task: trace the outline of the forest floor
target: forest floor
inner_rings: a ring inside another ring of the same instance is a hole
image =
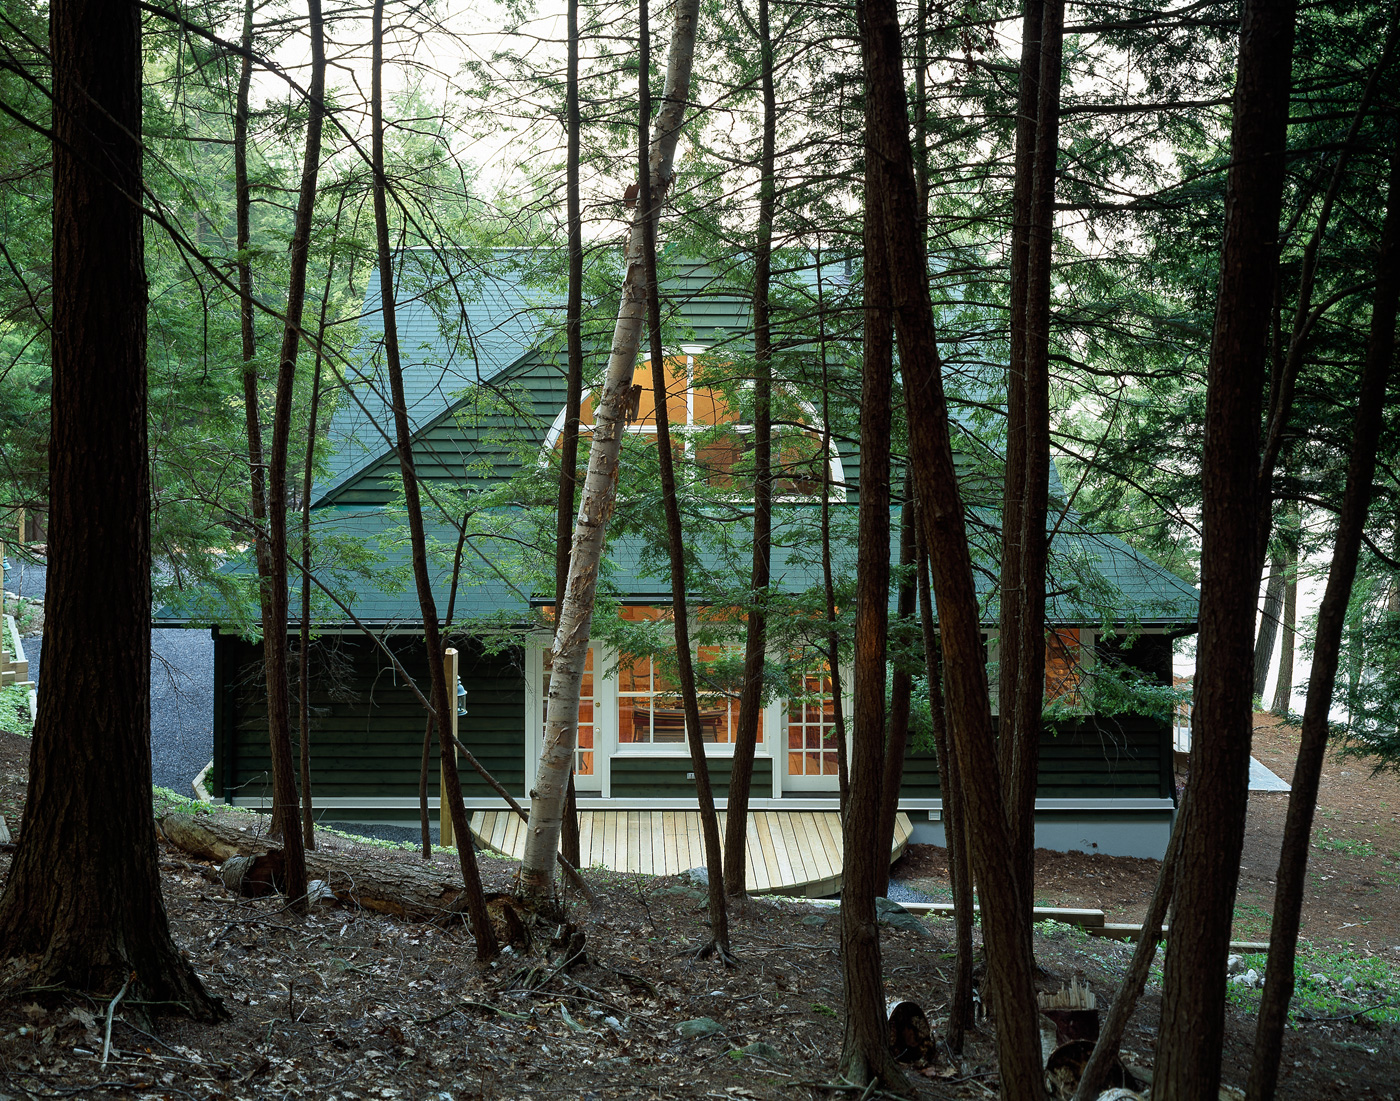
[[[682,880],[585,871],[600,904],[592,909],[569,897],[570,917],[587,936],[588,962],[532,988],[523,978],[530,964],[516,952],[480,967],[465,929],[413,924],[332,904],[297,918],[276,898],[238,898],[219,883],[211,865],[163,847],[160,856],[172,933],[231,1017],[217,1027],[161,1016],[153,1030],[117,1008],[107,1063],[102,1064],[108,1002],[31,990],[20,968],[0,973],[0,1095],[18,1097],[432,1099],[797,1098],[828,1096],[843,1030],[838,916],[831,908],[804,901],[752,899],[733,915],[734,969],[692,958],[707,932],[702,893]],[[1363,927],[1347,914],[1379,914],[1386,902],[1365,892],[1353,903],[1330,878],[1309,909],[1310,966],[1324,969],[1302,984],[1285,1042],[1280,1099],[1397,1099],[1400,1012],[1354,1013],[1400,996],[1400,953],[1374,939],[1379,916]],[[886,994],[918,1001],[937,1022],[952,973],[952,922],[936,919],[882,930]],[[1108,1001],[1132,949],[1048,922],[1037,927],[1036,948],[1046,990],[1078,977]],[[993,1098],[996,1094],[994,1025],[985,1021],[971,1033],[961,1060],[910,1068],[910,1090],[923,1098]],[[1086,857],[1083,864],[1048,862],[1056,871],[1036,886],[1043,901],[1103,907],[1121,921],[1135,915],[1128,875],[1110,858]],[[1242,1087],[1248,1063],[1257,990],[1230,984],[1224,1080]],[[29,742],[0,733],[0,810],[14,832],[21,824]],[[1368,818],[1345,817],[1324,783],[1325,838],[1396,851],[1371,824],[1382,807],[1374,795],[1360,803]],[[1125,1040],[1125,1059],[1150,1069],[1160,1003],[1160,972],[1156,973]],[[1336,847],[1313,853],[1319,873],[1361,883],[1348,862],[1369,857]],[[321,846],[418,864],[416,853],[326,836]],[[482,858],[487,891],[509,890],[514,863]],[[1251,800],[1250,845],[1267,847],[1270,818]],[[1265,741],[1287,755],[1286,730],[1256,740],[1256,756],[1279,772]],[[1363,764],[1329,762],[1329,775],[1343,782],[1368,776]],[[930,853],[916,851],[910,867],[931,870]],[[0,854],[0,881],[8,874],[10,857]],[[449,868],[456,854],[434,856]]]

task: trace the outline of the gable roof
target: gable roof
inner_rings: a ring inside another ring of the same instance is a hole
[[[513,429],[542,446],[545,431],[565,399],[565,363],[556,338],[564,300],[540,271],[545,250],[491,250],[473,254],[412,250],[400,260],[398,318],[407,402],[420,478],[458,485],[506,481],[521,469],[521,455],[479,425],[459,424],[458,411],[483,384],[516,388]],[[400,519],[386,512],[398,475],[383,349],[380,291],[377,278],[370,283],[361,324],[360,377],[341,399],[328,428],[333,453],[313,493],[314,539],[355,539],[379,557],[371,575],[357,584],[352,611],[359,619],[381,626],[412,623],[419,616]],[[1092,625],[1106,619],[1181,629],[1195,624],[1197,593],[1193,587],[1115,537],[1085,531],[1071,512],[1058,525],[1051,548],[1055,579],[1047,604],[1048,619],[1061,625]],[[468,550],[480,560],[479,582],[458,590],[458,618],[527,622],[533,606],[552,602],[552,595],[515,590],[502,570],[492,577],[492,558],[508,562],[535,533],[512,530],[527,521],[517,509],[497,508],[490,521],[498,530]],[[674,320],[698,342],[736,346],[748,336],[749,302],[716,282],[713,272],[699,264],[672,264],[666,284]],[[814,525],[799,506],[775,528],[773,578],[780,589],[795,594],[822,583],[815,553],[806,548]],[[634,601],[669,602],[669,578],[654,575],[643,538],[625,534],[610,539],[608,569],[613,590]],[[220,620],[216,599],[204,598],[161,610],[163,623]],[[986,570],[976,576],[984,623],[995,625],[994,575]],[[429,521],[429,539],[455,546],[458,532],[446,523]],[[849,480],[858,481],[859,457],[849,446],[840,448]],[[722,555],[695,547],[702,569],[725,569]],[[1052,462],[1052,526],[1065,496]],[[445,613],[449,582],[444,573],[434,581],[440,608]],[[854,494],[832,514],[851,522],[855,517]],[[839,569],[854,569],[853,551],[835,550]],[[344,614],[328,606],[323,622],[342,620]],[[892,525],[892,555],[897,555],[898,523]]]
[[[496,377],[536,349],[543,313],[558,304],[557,297],[532,290],[528,276],[533,250],[499,249],[480,255],[412,248],[400,258],[396,310],[408,418],[414,435],[448,415],[462,392]],[[343,393],[326,431],[333,447],[325,475],[313,488],[312,505],[323,504],[359,472],[393,450],[389,377],[383,349],[382,291],[377,270],[369,281],[360,328],[362,337],[351,384]]]

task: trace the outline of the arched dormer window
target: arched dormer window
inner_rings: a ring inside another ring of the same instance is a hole
[[[707,484],[720,490],[735,486],[734,471],[752,447],[753,424],[745,423],[720,387],[706,385],[707,369],[713,377],[724,365],[706,364],[704,347],[684,345],[680,355],[667,357],[668,376],[666,406],[673,447],[678,459],[687,460]],[[786,405],[789,416],[776,418],[790,422],[774,425],[774,492],[779,501],[815,500],[821,494],[822,460],[821,423],[814,405],[789,391],[775,395],[775,406]],[[657,435],[656,409],[650,359],[640,361],[632,377],[637,403],[626,431],[643,437]],[[825,460],[833,501],[845,501],[844,471],[840,455],[833,441]],[[561,408],[548,431],[542,451],[542,463],[561,445],[565,414]],[[581,405],[581,441],[591,434],[593,411],[591,391],[585,391]]]

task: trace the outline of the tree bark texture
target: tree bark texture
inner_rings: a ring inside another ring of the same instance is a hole
[[[946,709],[942,684],[942,672],[928,570],[928,556],[920,537],[917,550],[920,617],[926,661],[931,717],[940,783],[943,818],[954,909],[955,945],[954,981],[951,988],[946,1023],[945,1039],[951,1051],[959,1055],[963,1049],[966,1029],[974,1024],[972,992],[974,959],[973,929],[974,899],[968,859],[967,828],[956,758],[950,750]]]
[[[909,733],[912,691],[912,670],[904,650],[909,642],[909,629],[914,623],[917,609],[915,520],[911,478],[906,467],[903,483],[903,504],[901,509],[899,575],[897,585],[896,618],[904,645],[896,658],[891,678],[889,716],[881,783],[881,806],[878,833],[877,851],[892,851],[895,826]],[[889,884],[889,861],[877,863],[875,890],[877,897],[887,897]]]
[[[456,706],[455,696],[449,694],[443,662],[444,651],[428,567],[422,508],[413,455],[412,434],[408,419],[397,330],[394,270],[389,238],[384,159],[384,133],[382,91],[383,0],[376,0],[373,11],[371,80],[373,193],[385,354],[390,382],[396,443],[410,533],[413,574],[421,612],[431,685],[431,709],[439,735],[441,766],[450,817],[455,835],[478,960],[488,960],[498,953],[498,943],[489,918],[462,795],[449,709]]]
[[[242,382],[249,471],[251,536],[259,585],[260,625],[265,636],[276,628],[270,601],[274,575],[268,539],[267,467],[262,441],[261,400],[257,367],[252,268],[251,263],[251,191],[247,169],[247,146],[253,34],[253,2],[247,0],[244,9],[241,41],[244,50],[234,108],[234,147],[236,243],[240,306],[240,326],[242,361]],[[273,829],[279,836],[285,825],[282,806],[274,798]]]
[[[1223,981],[1244,832],[1252,716],[1253,632],[1260,563],[1255,531],[1259,509],[1259,423],[1282,190],[1295,12],[1295,0],[1244,0],[1220,279],[1209,364],[1203,463],[1203,535],[1200,627],[1189,782],[1182,809],[1183,832],[1175,902],[1167,943],[1163,1005],[1153,1091],[1178,1101],[1214,1101],[1219,1090],[1225,990]]]
[[[773,68],[773,48],[769,18],[769,0],[758,0],[758,29],[763,107],[761,158],[759,169],[760,200],[755,247],[755,269],[753,299],[754,335],[754,457],[755,469],[750,600],[746,628],[745,659],[727,807],[725,842],[726,893],[737,896],[745,894],[748,810],[758,728],[763,705],[763,678],[767,638],[767,607],[771,560],[772,473],[771,376],[772,341],[769,303],[773,225],[776,199],[774,168],[776,140],[776,102]]]
[[[1254,650],[1253,667],[1253,696],[1262,700],[1267,686],[1267,678],[1277,638],[1284,593],[1284,565],[1280,557],[1276,555],[1270,559],[1270,567],[1265,587],[1265,596]]]
[[[817,270],[818,318],[822,379],[823,467],[820,522],[823,581],[827,627],[827,660],[837,745],[838,771],[838,806],[843,820],[847,803],[849,785],[846,728],[840,667],[840,640],[831,548],[831,468],[829,457],[831,449],[829,365],[827,355],[825,319],[825,300],[820,249],[816,255]]]
[[[657,434],[657,443],[671,578],[674,633],[687,744],[692,762],[708,872],[707,893],[711,940],[699,951],[702,956],[716,954],[726,963],[731,962],[723,851],[701,723],[689,632],[684,534],[680,515],[668,415],[667,386],[668,373],[662,340],[655,232],[658,211],[651,204],[650,191],[639,191],[638,204],[646,208],[642,219],[648,329]],[[649,168],[648,134],[650,119],[648,0],[639,0],[640,23],[638,160],[639,180],[644,178]]]
[[[569,580],[552,647],[553,658],[545,735],[532,796],[527,841],[521,869],[521,890],[526,898],[542,900],[552,896],[555,853],[558,848],[565,797],[576,745],[578,703],[596,593],[598,567],[604,544],[607,524],[615,504],[618,461],[628,399],[647,310],[641,210],[647,204],[638,204],[633,216],[625,259],[626,269],[607,373],[595,406],[595,422],[587,472],[573,537]],[[699,0],[678,0],[663,102],[652,132],[649,171],[652,209],[657,209],[672,179],[672,164],[689,93]]]
[[[568,370],[565,416],[562,435],[560,477],[556,516],[555,621],[557,627],[567,585],[576,499],[577,467],[584,359],[581,331],[583,258],[580,182],[580,141],[578,0],[569,0],[567,8],[566,139],[566,188],[568,255],[568,281],[566,307],[566,343]],[[580,861],[577,805],[574,774],[570,773],[562,827],[564,856],[576,867]]]
[[[1045,0],[1023,0],[1022,44],[1014,148],[1011,238],[1010,245],[1006,452],[1002,516],[1002,555],[999,598],[1001,622],[998,647],[998,688],[1000,736],[997,753],[1002,777],[1011,776],[1015,742],[1004,734],[1013,723],[1018,673],[1020,668],[1019,631],[1022,595],[1022,512],[1026,497],[1025,366],[1029,331],[1026,318],[1028,296],[1039,96],[1041,43]]]
[[[320,0],[308,0],[312,62],[312,71],[307,91],[308,117],[302,173],[290,249],[287,300],[276,387],[267,476],[268,576],[264,579],[263,638],[273,792],[273,829],[284,837],[287,866],[287,893],[293,910],[305,909],[306,879],[291,738],[289,645],[288,538],[288,459],[297,362],[305,300],[310,241],[320,163],[324,110],[325,53]]]
[[[1089,1061],[1085,1066],[1073,1101],[1093,1101],[1108,1085],[1109,1075],[1119,1058],[1119,1051],[1128,1022],[1145,986],[1158,950],[1163,923],[1173,896],[1182,832],[1182,817],[1177,815],[1147,912],[1143,919],[1137,945],[1097,1040]]]
[[[1284,570],[1285,578],[1279,664],[1273,701],[1271,710],[1278,715],[1287,715],[1291,708],[1293,687],[1298,585],[1298,559],[1296,547],[1290,547],[1285,557]]]
[[[845,1024],[838,1070],[843,1079],[861,1088],[875,1082],[883,1089],[907,1093],[909,1086],[890,1049],[875,898],[881,854],[878,849],[885,734],[885,707],[890,548],[890,445],[893,360],[889,267],[884,220],[888,214],[878,198],[884,172],[875,171],[868,126],[865,182],[863,367],[860,415],[861,469],[859,502],[854,644],[854,726],[850,760],[850,793],[843,821],[844,867],[840,928]]]
[[[330,294],[335,270],[335,257],[333,253],[328,263],[321,297],[313,372],[313,380],[308,419],[307,440],[302,484],[300,550],[301,564],[301,616],[298,658],[299,682],[299,756],[302,836],[304,849],[310,850],[315,848],[314,816],[310,767],[310,712],[311,584],[307,579],[311,576],[312,553],[311,532],[311,507],[321,388],[321,377]],[[338,231],[344,198],[337,212],[336,227]]]
[[[52,367],[46,652],[22,828],[0,906],[0,958],[30,957],[38,968],[25,976],[27,984],[66,986],[111,998],[130,978],[135,999],[169,1003],[202,1020],[225,1016],[221,1002],[207,993],[171,938],[162,896],[151,802],[149,717],[151,568],[146,384],[146,290],[142,211],[141,18],[136,3],[57,0],[50,8],[54,132],[53,176]]]
[[[917,200],[908,135],[898,15],[893,0],[866,0],[861,40],[866,73],[867,173],[881,178],[872,195],[884,210],[884,251],[890,258],[890,278],[908,414],[911,457],[920,522],[932,562],[952,741],[960,775],[981,780],[964,786],[976,877],[982,892],[982,912],[989,981],[998,1016],[998,1058],[1002,1092],[1007,1101],[1043,1101],[1043,1087],[1031,957],[1026,927],[1030,914],[1015,866],[997,769],[978,608],[961,499],[953,461],[938,349],[923,247],[906,228],[917,223]]]
[[[1064,0],[1043,0],[1038,43],[1023,48],[1035,56],[1022,61],[1022,73],[1035,68],[1035,116],[1030,157],[1023,157],[1018,149],[1016,169],[1030,175],[1028,207],[1017,215],[1026,217],[1023,300],[1014,303],[1013,326],[1019,321],[1023,330],[1014,343],[1008,373],[1008,451],[1003,503],[1003,575],[999,646],[999,754],[1015,859],[1022,882],[1029,885],[1033,878],[1034,808],[1045,678],[1045,601],[1049,464],[1049,342],[1054,196],[1057,163]],[[1017,180],[1016,199],[1026,189]],[[1024,133],[1018,118],[1018,142]],[[1027,890],[1026,906],[1033,902]]]
[[[1283,1031],[1294,986],[1294,969],[1311,831],[1329,727],[1328,719],[1339,660],[1341,640],[1371,496],[1389,376],[1393,368],[1398,297],[1400,293],[1400,139],[1392,152],[1387,211],[1383,227],[1368,345],[1354,421],[1351,453],[1328,580],[1320,608],[1298,757],[1293,778],[1280,859],[1267,969],[1247,1095],[1250,1101],[1266,1101],[1273,1096],[1277,1081]]]

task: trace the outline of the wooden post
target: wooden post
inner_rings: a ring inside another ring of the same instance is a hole
[[[444,650],[444,675],[448,688],[449,698],[447,702],[448,719],[454,744],[454,762],[457,757],[455,746],[458,735],[458,718],[457,697],[458,675],[458,651],[452,647]],[[440,801],[439,805],[440,845],[445,848],[453,846],[456,842],[450,814],[448,810],[447,789],[445,777],[440,774]]]

